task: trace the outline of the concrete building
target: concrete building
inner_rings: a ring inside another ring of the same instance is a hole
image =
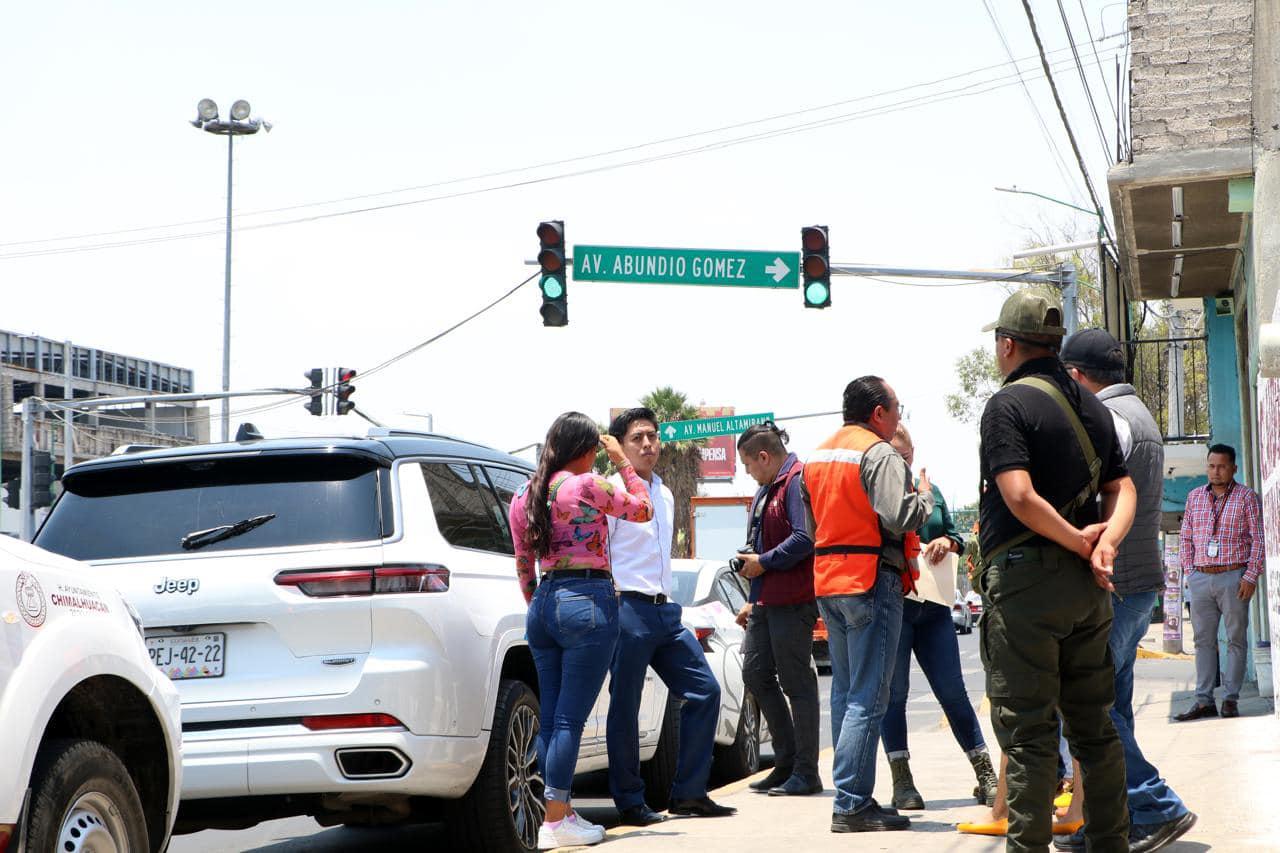
[[[1130,0],[1128,10],[1131,57],[1128,79],[1128,156],[1107,175],[1121,266],[1120,282],[1107,282],[1108,327],[1119,337],[1129,338],[1136,304],[1149,300],[1197,300],[1202,308],[1208,379],[1208,432],[1202,441],[1171,448],[1165,507],[1176,515],[1189,487],[1204,483],[1203,462],[1207,443],[1222,442],[1238,448],[1241,480],[1263,495],[1269,568],[1251,607],[1249,676],[1266,696],[1276,691],[1269,662],[1271,643],[1280,647],[1280,383],[1260,362],[1259,336],[1265,325],[1279,321],[1276,298],[1280,280],[1280,0]]]
[[[31,396],[52,400],[93,397],[192,392],[193,378],[192,370],[71,343],[0,330],[0,481],[7,482],[19,476],[22,447],[22,421],[14,406]],[[70,449],[73,462],[107,455],[121,445],[142,444],[172,446],[207,442],[209,437],[208,409],[195,403],[167,403],[72,414]],[[40,412],[34,419],[34,448],[51,452],[60,466],[67,456],[66,413]],[[0,532],[16,533],[20,525],[17,511],[0,506]]]

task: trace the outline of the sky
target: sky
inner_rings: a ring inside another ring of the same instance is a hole
[[[993,191],[1011,185],[1091,208],[1018,0],[934,0],[910,4],[815,2],[792,7],[763,2],[646,3],[224,2],[217,4],[49,2],[10,5],[0,16],[0,78],[7,82],[0,120],[0,327],[193,368],[198,391],[221,388],[226,141],[190,126],[198,99],[247,100],[274,128],[234,143],[231,387],[302,387],[308,368],[342,366],[365,371],[437,334],[505,293],[532,273],[538,221],[563,218],[569,243],[798,251],[801,226],[829,225],[832,262],[919,268],[1001,269],[1040,232],[1093,234],[1091,218],[1035,197]],[[977,429],[946,414],[958,356],[991,340],[978,330],[997,315],[1004,287],[836,277],[830,310],[804,310],[800,291],[569,282],[569,326],[542,328],[535,282],[442,339],[356,383],[358,407],[388,425],[421,428],[431,412],[436,430],[509,450],[539,441],[556,415],[572,408],[601,419],[658,386],[673,385],[696,403],[785,416],[839,410],[843,385],[864,373],[885,376],[907,408],[917,459],[954,504],[977,498]],[[1125,41],[1123,3],[1063,3],[1101,117],[1099,138],[1056,2],[1031,3],[1077,138],[1102,199],[1116,121],[1102,82],[1114,88],[1115,58]],[[247,415],[267,436],[364,433],[357,416],[314,418],[294,399]],[[830,416],[784,423],[801,458],[840,425]],[[1027,78],[1022,90],[988,8]],[[257,398],[233,402],[234,413],[264,405]],[[736,491],[753,488],[740,471]]]

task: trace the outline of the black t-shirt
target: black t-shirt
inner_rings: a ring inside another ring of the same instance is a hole
[[[1089,481],[1089,470],[1072,425],[1056,401],[1039,389],[1010,383],[1027,376],[1038,376],[1057,384],[1079,415],[1102,464],[1100,483],[1106,483],[1128,475],[1109,409],[1090,392],[1072,380],[1055,356],[1028,361],[1008,376],[1006,383],[986,404],[982,417],[980,454],[982,486],[980,501],[979,535],[982,553],[989,554],[1003,543],[1025,532],[1027,528],[1013,515],[1004,502],[995,481],[996,475],[1009,470],[1028,470],[1036,493],[1057,509],[1070,501]],[[1090,501],[1074,513],[1073,524],[1081,528],[1100,519],[1097,501]],[[1027,544],[1042,545],[1048,541],[1038,535]]]

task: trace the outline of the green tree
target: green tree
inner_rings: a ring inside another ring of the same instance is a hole
[[[701,459],[700,448],[705,444],[703,440],[663,443],[655,471],[671,491],[675,503],[674,522],[673,557],[691,557],[692,523],[690,498],[696,495]],[[640,399],[639,405],[650,408],[661,422],[697,419],[699,409],[688,402],[686,395],[670,386],[663,386],[652,391]],[[595,470],[601,473],[612,473],[612,469],[605,453],[601,450],[596,455]]]
[[[988,398],[1001,386],[1002,378],[997,367],[993,351],[988,348],[976,348],[957,359],[955,367],[960,390],[945,397],[945,404],[949,414],[963,423],[973,423],[978,420]]]
[[[963,423],[977,423],[987,401],[1001,386],[1003,379],[996,364],[993,346],[974,348],[955,362],[958,390],[946,396],[945,404],[950,415]],[[1077,251],[1069,258],[1077,270],[1077,292],[1080,328],[1103,327],[1103,307],[1101,290],[1094,271],[1094,260]],[[1050,283],[1011,283],[1004,288],[1007,294],[1028,290],[1057,298],[1061,297],[1061,291]],[[1044,270],[1058,266],[1063,259],[1053,256],[1038,256],[1015,261],[1015,269]],[[1030,247],[1079,240],[1068,233],[1055,232],[1037,234],[1033,232],[1029,242]]]

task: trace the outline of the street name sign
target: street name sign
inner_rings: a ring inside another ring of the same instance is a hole
[[[737,415],[662,423],[658,428],[662,441],[685,441],[727,435],[735,435],[754,425],[773,420],[773,412],[756,414]]]
[[[791,289],[799,287],[799,252],[793,252],[575,245],[572,252],[574,281],[674,284]]]

